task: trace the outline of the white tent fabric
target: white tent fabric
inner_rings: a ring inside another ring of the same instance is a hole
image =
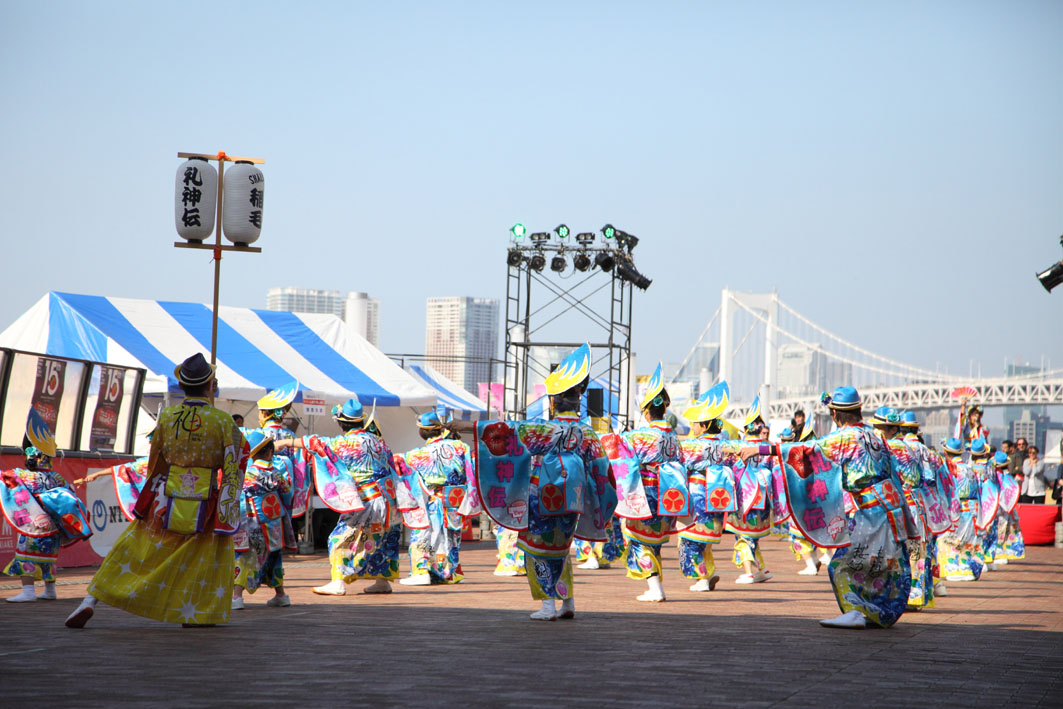
[[[255,401],[269,390],[298,379],[303,391],[311,391],[334,404],[355,395],[367,405],[374,400],[379,407],[436,405],[437,392],[409,374],[335,316],[293,313],[221,306],[219,310],[218,343],[219,398],[235,401]],[[0,346],[40,353],[146,368],[145,396],[161,396],[176,390],[173,368],[193,352],[210,352],[211,308],[202,304],[120,298],[50,292],[0,334]]]
[[[468,420],[479,420],[487,417],[487,405],[478,398],[474,396],[427,364],[406,364],[406,371],[417,379],[423,384],[436,392],[438,399],[437,409],[441,414],[445,413],[452,414],[454,418]]]

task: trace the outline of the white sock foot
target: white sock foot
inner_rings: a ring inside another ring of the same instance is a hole
[[[596,570],[600,568],[599,562],[596,557],[591,556],[584,562],[576,567],[580,569],[592,570]]]
[[[426,586],[431,585],[431,575],[427,574],[421,574],[413,575],[402,579],[398,582],[403,585],[414,586]]]
[[[755,572],[753,577],[755,583],[760,583],[771,579],[773,576],[770,571],[764,570],[759,570]]]
[[[934,585],[934,592],[935,596],[942,597],[946,597],[948,594],[947,588],[945,582],[940,582]]]
[[[341,579],[336,579],[322,586],[312,588],[312,592],[319,595],[325,595],[342,596],[346,594],[346,583]]]
[[[557,616],[560,619],[574,619],[574,598],[569,598],[567,599],[563,599],[560,610]]]
[[[865,617],[858,611],[853,610],[845,613],[833,619],[821,620],[820,624],[825,627],[853,629],[861,629],[866,628],[867,623]]]
[[[23,586],[21,592],[15,596],[7,598],[6,601],[12,603],[36,602],[37,598],[34,587],[35,586],[29,585],[27,586]]]
[[[245,605],[244,601],[242,597],[232,598],[231,610],[240,610],[245,609]]]
[[[660,576],[652,576],[647,579],[648,585],[648,590],[643,594],[637,597],[637,600],[645,602],[661,602],[666,600]]]
[[[557,614],[554,599],[544,599],[540,610],[530,614],[530,618],[534,620],[549,621],[553,621],[557,619]]]
[[[754,583],[754,575],[752,574],[744,573],[737,577],[735,581],[736,584],[750,584]]]
[[[393,592],[390,582],[384,579],[377,578],[372,585],[363,588],[362,593],[367,594],[389,594]]]
[[[831,554],[827,553],[822,554],[819,559],[820,564],[824,565],[828,565],[831,560]]]
[[[1004,566],[1008,565],[1009,561],[1007,558],[1002,558],[995,559],[995,565],[1000,566]]]
[[[291,607],[290,595],[284,594],[279,596],[275,596],[267,601],[266,605],[270,607]]]
[[[57,600],[56,586],[54,582],[46,582],[44,590],[42,593],[38,595],[38,598],[42,600]]]
[[[519,572],[514,570],[496,570],[493,574],[494,576],[505,577],[510,577],[519,575]]]
[[[689,587],[689,590],[693,592],[706,592],[710,590],[709,583],[709,579],[701,579]]]
[[[97,602],[97,599],[90,595],[87,595],[75,611],[69,615],[65,622],[66,627],[71,628],[82,628],[92,616]]]
[[[820,562],[812,557],[806,558],[806,567],[798,572],[798,575],[804,575],[808,576],[813,575],[817,575],[821,564]]]

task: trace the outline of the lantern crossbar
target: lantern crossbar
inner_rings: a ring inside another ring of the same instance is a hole
[[[215,160],[233,162],[248,162],[254,164],[264,164],[265,160],[261,158],[241,157],[227,155],[223,153],[207,154],[183,152],[178,152],[177,157],[186,159],[191,158],[201,158],[207,160]]]
[[[262,253],[261,247],[216,244],[203,242],[198,243],[186,242],[178,242],[174,241],[174,246],[178,248],[186,248],[208,250],[212,251],[217,250],[256,253]]]

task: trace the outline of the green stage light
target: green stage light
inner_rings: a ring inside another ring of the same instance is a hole
[[[510,230],[512,235],[515,239],[519,239],[523,238],[526,234],[526,227],[520,223],[516,223]]]
[[[616,229],[610,224],[606,224],[601,230],[603,234],[606,239],[613,239],[616,233]]]
[[[564,224],[561,224],[556,227],[554,231],[560,239],[565,239],[570,235],[570,231],[568,226]]]

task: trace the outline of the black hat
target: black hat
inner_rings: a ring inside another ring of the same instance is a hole
[[[174,371],[174,375],[181,384],[194,387],[209,383],[215,376],[215,366],[208,363],[201,353],[196,353],[180,364]]]

